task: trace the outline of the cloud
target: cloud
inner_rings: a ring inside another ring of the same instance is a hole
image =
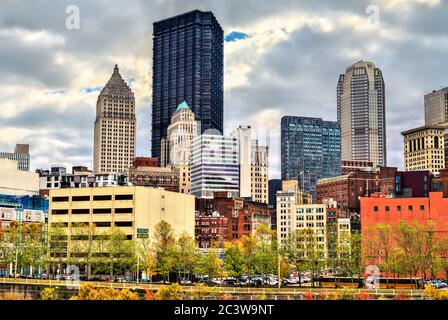
[[[279,120],[283,115],[320,117],[327,120],[336,120],[336,86],[338,77],[347,66],[360,59],[373,61],[383,71],[386,87],[387,148],[389,164],[403,168],[402,131],[423,124],[423,94],[448,84],[445,61],[448,52],[447,19],[448,1],[434,0],[331,0],[309,1],[285,0],[280,1],[238,0],[215,1],[211,0],[156,0],[114,1],[60,0],[25,1],[3,0],[0,15],[0,115],[0,150],[12,150],[15,143],[31,143],[32,167],[47,167],[53,163],[92,165],[93,127],[98,91],[108,82],[115,64],[119,65],[120,71],[135,93],[137,110],[137,154],[149,156],[151,129],[152,58],[152,22],[195,9],[212,10],[229,38],[225,43],[225,131],[229,132],[239,125],[251,125],[255,136],[270,146],[271,178],[278,177],[280,172]],[[81,30],[65,29],[65,8],[69,5],[79,5],[81,16]],[[379,7],[379,27],[372,24],[366,9],[371,4]]]

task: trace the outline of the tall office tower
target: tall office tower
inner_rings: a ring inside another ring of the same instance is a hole
[[[202,198],[213,198],[215,192],[223,191],[227,192],[233,196],[239,196],[240,183],[239,174],[239,158],[239,145],[238,138],[221,135],[218,131],[214,133],[209,133],[198,136],[193,139],[192,150],[191,179],[191,193],[197,197]]]
[[[181,165],[190,164],[191,160],[191,146],[193,138],[199,134],[200,124],[195,120],[195,116],[185,101],[178,106],[172,117],[171,122],[167,129],[167,138],[162,138],[161,149],[161,166],[163,167],[171,165],[177,167]]]
[[[323,178],[332,177],[340,175],[341,165],[341,141],[339,123],[332,121],[324,121],[319,118],[315,118],[286,116],[281,119],[281,175],[283,180],[297,179],[299,182],[299,186],[303,192],[311,193],[315,201],[316,197],[316,184],[319,179]]]
[[[269,204],[269,148],[266,146],[259,146],[257,140],[253,140],[252,143],[251,171],[251,197],[253,201]]]
[[[97,100],[96,117],[94,131],[94,173],[114,173],[127,172],[132,165],[135,156],[136,132],[135,99],[134,94],[130,88],[122,78],[116,64],[113,73],[110,79],[99,95]]]
[[[372,63],[361,60],[347,68],[345,74],[340,75],[337,87],[337,109],[338,119],[341,129],[341,152],[342,160],[353,160],[372,161],[374,166],[386,166],[386,132],[385,109],[385,86],[381,70]]]
[[[252,159],[251,160],[252,153],[251,126],[243,127],[245,126],[238,126],[240,127],[233,131],[231,135],[237,139],[239,143],[239,152],[240,160],[239,158],[240,170],[240,192],[239,196],[245,198],[251,198],[251,169]]]
[[[215,129],[223,133],[223,30],[212,13],[195,10],[191,12],[180,15],[154,23],[153,30],[153,95],[152,118],[152,157],[160,157],[161,149],[161,139],[166,137],[171,118],[179,103],[186,101],[195,115],[196,119],[201,122],[201,134],[210,129]]]
[[[5,152],[0,152],[0,159],[6,159],[13,160],[17,161],[17,169],[21,171],[30,171],[30,162],[29,145],[27,144],[16,144],[16,146],[13,153]]]
[[[424,96],[425,112],[425,126],[437,125],[443,123],[448,122],[448,87],[436,91],[436,90]]]

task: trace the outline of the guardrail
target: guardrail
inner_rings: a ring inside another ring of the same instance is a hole
[[[98,282],[90,281],[75,282],[68,280],[53,280],[10,278],[0,278],[0,283],[6,284],[29,285],[37,285],[54,287],[55,286],[64,286],[79,287],[80,284],[86,283],[90,283],[97,287],[103,287],[121,289],[129,288],[130,289],[139,288],[149,290],[156,290],[167,284],[143,283],[137,284],[133,283]],[[331,293],[342,292],[344,289],[338,288],[322,288],[300,287],[267,288],[236,287],[214,286],[209,289],[217,289],[220,293],[233,294],[262,294],[285,295],[298,295],[310,292],[317,294],[323,294],[327,295]],[[419,289],[346,289],[345,292],[349,292],[355,294],[365,293],[376,296],[387,295],[395,295],[399,293],[404,293],[412,297],[421,296],[424,290]],[[194,290],[195,286],[182,286],[182,291],[190,292]]]

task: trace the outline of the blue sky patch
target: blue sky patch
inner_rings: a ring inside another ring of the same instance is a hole
[[[226,35],[225,40],[227,42],[231,42],[235,41],[242,40],[249,38],[249,35],[246,34],[241,32],[233,31],[232,32]]]

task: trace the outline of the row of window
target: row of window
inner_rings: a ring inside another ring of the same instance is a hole
[[[93,201],[108,201],[112,200],[112,195],[95,195],[97,196],[93,196]],[[90,201],[92,197],[88,196],[72,196],[71,202],[75,202]],[[133,195],[131,194],[126,194],[124,195],[115,195],[114,199],[117,200],[133,200]],[[52,202],[68,202],[70,201],[70,197],[66,196],[57,196],[59,197],[54,197],[52,198]]]
[[[112,213],[112,209],[108,208],[100,208],[96,209],[93,209],[92,212],[94,214],[110,214]],[[114,211],[115,214],[126,214],[133,213],[133,208],[115,208]],[[51,210],[51,214],[54,215],[65,215],[69,214],[69,210],[67,209],[59,209],[55,210]],[[90,209],[72,209],[71,212],[73,214],[90,214]]]
[[[402,211],[402,207],[403,206],[399,205],[397,206],[396,207],[396,211],[400,212]],[[384,211],[389,212],[391,211],[391,207],[389,206],[385,206],[384,209]],[[408,211],[412,212],[414,209],[413,205],[408,205]],[[419,208],[420,211],[425,211],[425,207],[424,205],[420,205]],[[378,212],[379,208],[378,206],[373,206],[374,212]]]

